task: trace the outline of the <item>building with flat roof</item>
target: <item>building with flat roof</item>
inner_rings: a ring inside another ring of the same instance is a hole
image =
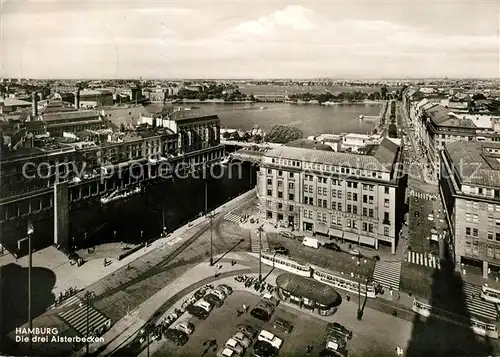
[[[281,300],[288,301],[310,310],[314,311],[322,315],[331,315],[336,311],[336,307],[339,306],[342,300],[339,294],[330,286],[317,281],[313,279],[289,273],[279,275],[276,279],[276,284],[278,291],[278,295]]]
[[[450,229],[450,243],[457,268],[463,263],[480,266],[486,278],[491,269],[500,270],[500,143],[471,141],[463,142],[456,141],[446,145],[444,150],[440,152],[440,160],[441,166],[439,182],[440,191]]]
[[[386,138],[378,145],[373,145],[362,153],[336,152],[324,144],[320,147],[310,148],[295,147],[291,144],[274,148],[266,152],[262,160],[258,180],[258,193],[262,218],[275,224],[294,229],[332,237],[370,246],[378,249],[379,243],[391,245],[391,252],[395,252],[397,234],[399,230],[399,223],[402,219],[397,213],[404,198],[404,189],[399,188],[402,182],[398,163],[400,159],[400,146]]]

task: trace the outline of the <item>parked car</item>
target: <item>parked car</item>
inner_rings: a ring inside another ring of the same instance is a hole
[[[269,343],[265,341],[259,340],[253,345],[254,355],[256,357],[276,357],[278,354],[278,349],[274,347]]]
[[[223,306],[223,301],[217,296],[214,294],[210,293],[204,296],[204,300],[205,300],[211,304],[219,308]]]
[[[415,217],[417,217],[417,219],[420,215],[419,211],[415,211]]]
[[[187,335],[191,335],[194,331],[195,326],[192,323],[185,321],[177,324],[176,324],[174,328],[175,328],[187,334]]]
[[[283,342],[283,340],[278,337],[270,332],[266,330],[262,330],[259,334],[257,338],[259,340],[265,341],[269,343],[274,347],[278,349],[282,346]]]
[[[213,294],[217,296],[220,300],[224,300],[226,298],[226,294],[221,290],[215,289],[213,289],[207,292],[209,294]]]
[[[217,289],[223,290],[226,295],[227,297],[227,295],[231,295],[233,291],[231,287],[225,284],[220,284],[222,285],[218,285]]]
[[[205,320],[209,315],[209,312],[208,312],[204,309],[198,306],[192,305],[191,305],[187,307],[188,314],[189,313],[194,316],[201,320]]]
[[[225,347],[230,349],[234,351],[240,355],[243,355],[244,351],[244,347],[241,345],[235,340],[231,338],[227,341],[226,342]]]
[[[251,326],[246,324],[239,324],[237,327],[237,329],[247,335],[249,338],[254,339],[258,333],[258,331]]]
[[[273,296],[269,293],[265,293],[262,297],[262,303],[266,305],[271,305],[272,309],[273,308],[279,304],[279,300],[275,297]]]
[[[285,238],[291,239],[295,239],[295,235],[293,233],[286,231],[282,231],[278,234],[281,236]]]
[[[257,307],[253,309],[252,309],[250,313],[250,315],[256,318],[265,322],[268,322],[270,319],[272,315],[272,313],[268,310],[261,307]]]
[[[286,249],[288,248],[281,246],[277,246],[279,247],[275,247],[272,252],[275,253],[284,255],[288,255],[289,253],[289,249]]]
[[[335,323],[329,323],[327,326],[327,331],[328,333],[333,332],[340,333],[340,334],[345,336],[349,339],[352,339],[353,334],[352,331],[351,331],[344,326],[337,322],[333,322]]]
[[[250,338],[243,333],[244,332],[239,331],[231,338],[235,340],[246,349],[247,348],[250,346],[251,342]]]
[[[229,348],[224,347],[217,353],[217,357],[238,357],[239,355],[234,351]]]
[[[183,346],[188,340],[189,339],[187,335],[183,332],[179,330],[175,329],[167,329],[165,333],[165,338],[179,346]]]
[[[324,248],[331,250],[337,251],[341,251],[341,247],[338,245],[334,243],[326,243],[325,245],[324,243]]]
[[[282,330],[286,333],[284,334],[288,334],[292,332],[294,326],[288,321],[281,318],[277,318],[273,323],[273,328]]]
[[[197,301],[198,300],[204,297],[204,296],[206,292],[204,289],[200,289],[198,290],[194,293],[194,296]]]
[[[352,255],[357,257],[361,256],[361,252],[357,249],[352,249],[347,252]]]

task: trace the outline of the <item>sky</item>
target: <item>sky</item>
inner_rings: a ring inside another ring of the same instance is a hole
[[[120,0],[38,0],[1,0],[0,17],[0,76],[4,78],[140,78],[149,79],[188,78],[388,78],[469,77],[500,78],[500,0],[471,0],[467,1],[427,0],[373,1],[339,0],[293,2],[289,1],[215,0],[182,1]]]

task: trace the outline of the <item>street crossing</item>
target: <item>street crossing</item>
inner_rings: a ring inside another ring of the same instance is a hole
[[[485,318],[490,321],[497,321],[498,312],[496,304],[488,301],[484,301],[480,299],[481,290],[481,286],[475,285],[464,281],[463,286],[463,290],[465,295],[466,307],[471,317]]]
[[[401,276],[401,262],[397,262],[381,261],[380,260],[376,262],[374,271],[373,276],[373,280],[379,283],[386,289],[391,289],[395,291],[399,291],[400,280]]]
[[[73,304],[81,303],[81,300],[75,295],[65,300],[61,303],[53,306],[54,307],[60,308],[72,305]]]
[[[62,306],[68,306],[79,302],[78,306],[69,310],[58,314],[58,317],[69,326],[74,329],[77,333],[83,336],[87,336],[87,306],[77,297],[75,296],[63,302]],[[88,316],[89,328],[91,332],[102,327],[103,325],[110,326],[110,319],[109,319],[93,307],[89,306]]]
[[[428,267],[436,269],[440,269],[441,267],[439,258],[434,255],[430,254],[419,253],[411,251],[408,251],[407,254],[406,260],[411,263],[416,264],[422,265]]]
[[[420,199],[431,200],[435,200],[437,199],[437,195],[436,194],[432,194],[420,192],[412,190],[409,190],[409,196],[412,197],[416,197]]]
[[[240,224],[242,220],[242,217],[234,213],[230,212],[229,213],[225,215],[224,219],[231,222],[238,224]]]
[[[251,249],[253,253],[259,253],[259,240],[258,233],[254,233],[251,237]],[[266,252],[269,251],[269,245],[267,239],[266,233],[262,233],[261,237],[262,251]]]

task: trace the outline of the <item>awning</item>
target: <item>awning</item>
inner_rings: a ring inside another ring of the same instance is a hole
[[[343,238],[347,240],[354,241],[356,241],[357,243],[359,235],[355,233],[349,232],[344,232],[344,234]]]
[[[361,235],[359,237],[359,241],[362,245],[363,244],[371,246],[375,246],[375,238],[373,237]]]
[[[319,233],[327,235],[328,233],[328,227],[325,225],[316,224],[314,229],[316,233]]]
[[[330,228],[328,231],[328,235],[331,236],[338,238],[343,238],[344,232],[342,230]]]

